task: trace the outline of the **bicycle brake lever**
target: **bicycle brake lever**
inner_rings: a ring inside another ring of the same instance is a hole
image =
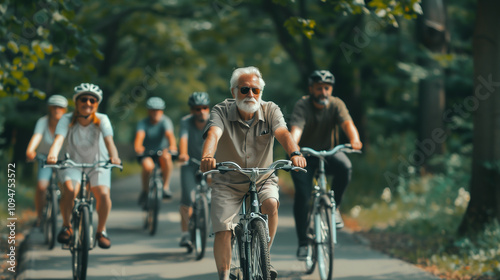
[[[228,167],[223,165],[219,165],[217,169],[219,170],[220,174],[223,174],[227,172],[232,170],[232,169]]]

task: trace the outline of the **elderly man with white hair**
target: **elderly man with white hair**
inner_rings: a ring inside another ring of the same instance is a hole
[[[280,109],[275,103],[262,101],[262,94],[265,83],[259,70],[255,67],[237,68],[233,73],[230,82],[230,90],[234,99],[227,99],[213,107],[208,124],[205,128],[204,135],[205,139],[202,154],[201,170],[205,172],[216,168],[216,162],[231,161],[235,162],[244,168],[261,167],[268,167],[273,161],[273,152],[274,138],[276,138],[290,156],[293,166],[306,167],[306,159],[299,153],[299,148],[290,135]],[[211,215],[213,227],[215,233],[214,246],[214,253],[219,279],[229,279],[229,273],[231,257],[231,239],[233,227],[233,219],[238,213],[243,195],[248,191],[248,181],[243,179],[244,175],[224,173],[214,176],[212,184],[212,208]],[[274,175],[267,180],[257,180],[257,186],[262,213],[268,214],[269,232],[271,239],[267,246],[271,247],[277,229],[278,221],[279,193],[277,176]],[[277,271],[271,266],[271,279],[277,278]]]

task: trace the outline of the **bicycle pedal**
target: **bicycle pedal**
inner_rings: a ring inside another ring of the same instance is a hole
[[[243,278],[242,271],[238,268],[234,269],[232,269],[232,270],[229,277],[232,280],[244,279]]]

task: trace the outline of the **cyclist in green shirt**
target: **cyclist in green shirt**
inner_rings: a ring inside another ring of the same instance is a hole
[[[333,87],[335,80],[333,74],[326,70],[316,70],[309,76],[309,95],[304,97],[297,102],[294,108],[290,122],[291,134],[300,147],[307,147],[317,150],[328,150],[333,149],[337,126],[341,127],[349,139],[353,149],[361,149],[362,145],[357,129],[344,103],[340,98],[332,96]],[[307,204],[310,199],[313,177],[319,166],[318,159],[310,156],[307,160],[307,173],[297,172],[292,172],[292,177],[295,186],[294,213],[297,234],[299,241],[299,247],[296,255],[300,259],[307,257],[307,247],[306,226],[308,213],[303,209],[308,209]],[[326,173],[334,176],[332,185],[334,189],[337,208],[336,217],[337,228],[343,228],[343,222],[338,207],[341,203],[342,196],[351,178],[351,163],[344,153],[340,152],[327,158]]]

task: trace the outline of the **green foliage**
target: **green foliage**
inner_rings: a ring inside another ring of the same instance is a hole
[[[500,243],[500,225],[497,220],[486,226],[484,230],[472,238],[462,238],[455,241],[453,245],[453,250],[446,250],[442,248],[440,253],[432,255],[427,262],[429,265],[433,265],[460,277],[470,277],[470,279],[475,279],[481,277],[489,279],[498,279],[500,276],[500,250],[498,246]]]
[[[366,15],[373,14],[379,18],[395,27],[399,26],[397,19],[398,17],[402,17],[406,19],[415,19],[418,15],[422,14],[422,9],[420,5],[421,0],[406,0],[402,1],[382,0],[370,0],[367,5],[364,0],[321,0],[323,8],[320,13],[330,15],[338,14],[346,16],[364,14]],[[284,6],[290,5],[295,1],[275,1],[274,2]],[[312,26],[303,25],[303,30],[310,29]]]
[[[73,22],[74,10],[82,4],[78,1],[54,0],[36,2],[28,1],[17,1],[13,3],[7,0],[0,7],[0,98],[8,96],[14,96],[23,101],[28,99],[31,95],[41,99],[45,99],[45,92],[36,88],[31,81],[29,74],[39,67],[43,61],[50,60],[50,65],[58,64],[75,68],[79,67],[74,58],[79,54],[99,54],[96,43],[85,34],[87,33]]]
[[[308,38],[311,39],[314,34],[314,30],[316,23],[314,20],[300,18],[298,17],[291,17],[285,21],[284,25],[287,29],[290,34],[295,35],[302,33],[304,35]]]

